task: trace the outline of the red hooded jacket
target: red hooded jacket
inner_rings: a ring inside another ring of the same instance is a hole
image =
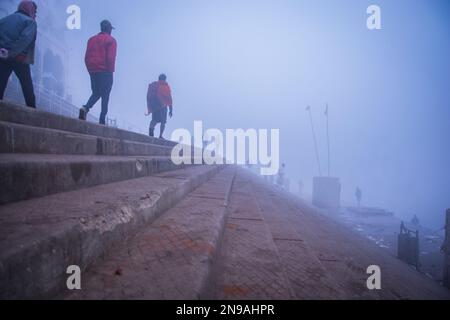
[[[171,89],[166,81],[157,81],[150,84],[148,88],[147,99],[147,105],[149,114],[158,109],[161,108],[172,106],[173,102],[172,100]]]
[[[89,39],[86,52],[85,59],[86,66],[89,72],[89,73],[108,72],[114,73],[115,69],[115,65],[117,50],[117,43],[115,39],[110,35],[102,32],[95,36]]]

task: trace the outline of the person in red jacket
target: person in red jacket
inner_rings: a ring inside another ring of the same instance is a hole
[[[159,138],[163,140],[163,135],[165,127],[167,120],[168,108],[169,110],[169,115],[172,119],[173,113],[173,104],[171,90],[170,85],[166,82],[167,78],[165,74],[161,74],[158,80],[150,84],[148,88],[147,99],[148,115],[152,113],[152,120],[150,124],[149,135],[154,138],[154,130],[157,124],[160,123],[160,134]]]
[[[97,35],[89,39],[85,57],[85,61],[87,69],[90,75],[92,94],[87,103],[80,109],[79,118],[81,120],[86,120],[86,117],[89,111],[98,101],[101,97],[102,101],[100,120],[100,124],[105,125],[106,116],[108,112],[109,99],[113,83],[113,74],[115,70],[115,65],[117,50],[117,42],[111,35],[112,31],[114,28],[108,20],[101,21],[101,32]]]

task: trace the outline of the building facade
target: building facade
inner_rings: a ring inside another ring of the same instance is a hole
[[[38,27],[38,33],[36,47],[35,63],[32,67],[32,73],[37,105],[39,109],[66,116],[73,117],[78,117],[79,107],[72,105],[72,97],[70,92],[68,63],[69,57],[65,36],[66,32],[65,25],[67,16],[66,9],[69,4],[67,0],[34,0],[38,6],[38,15],[37,19]],[[10,79],[5,95],[5,100],[9,100],[17,103],[23,104],[24,100],[18,79],[14,75]],[[0,18],[17,11],[19,0],[0,0]],[[90,114],[90,120],[95,121],[95,117]]]

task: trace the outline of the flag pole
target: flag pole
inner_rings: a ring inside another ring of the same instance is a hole
[[[328,177],[330,177],[330,144],[329,127],[329,107],[327,102],[326,107],[326,112],[325,110],[326,119],[326,124],[327,136],[327,140],[328,158]]]
[[[311,108],[309,105],[306,110],[309,112],[310,119],[312,131],[314,143],[316,156],[317,163],[319,170],[319,175],[322,176],[322,174],[318,149],[317,141],[314,127],[312,115]]]

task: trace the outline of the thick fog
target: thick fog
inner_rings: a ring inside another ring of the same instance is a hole
[[[203,120],[205,128],[281,129],[281,156],[294,193],[298,188],[298,181],[302,179],[306,193],[311,193],[313,176],[319,175],[315,154],[307,106],[311,104],[323,175],[327,170],[327,155],[325,105],[329,104],[331,151],[331,174],[341,179],[344,204],[355,205],[354,193],[357,186],[363,190],[363,205],[384,208],[409,221],[415,213],[425,225],[435,228],[443,227],[445,209],[450,207],[450,151],[448,138],[450,131],[450,3],[446,0],[389,1],[385,0],[294,0],[290,1],[236,0],[116,0],[76,0],[67,3],[81,6],[82,30],[65,31],[65,40],[70,49],[68,74],[73,102],[79,106],[87,102],[90,92],[89,76],[83,64],[87,38],[97,33],[101,19],[110,19],[116,29],[113,33],[118,42],[117,67],[110,108],[110,116],[129,123],[132,128],[147,132],[150,119],[145,117],[147,85],[163,72],[167,74],[174,96],[174,118],[168,122],[167,135],[177,128],[193,129],[193,120]],[[368,30],[366,9],[371,3],[381,6],[382,30]],[[62,22],[67,16],[63,10]]]

